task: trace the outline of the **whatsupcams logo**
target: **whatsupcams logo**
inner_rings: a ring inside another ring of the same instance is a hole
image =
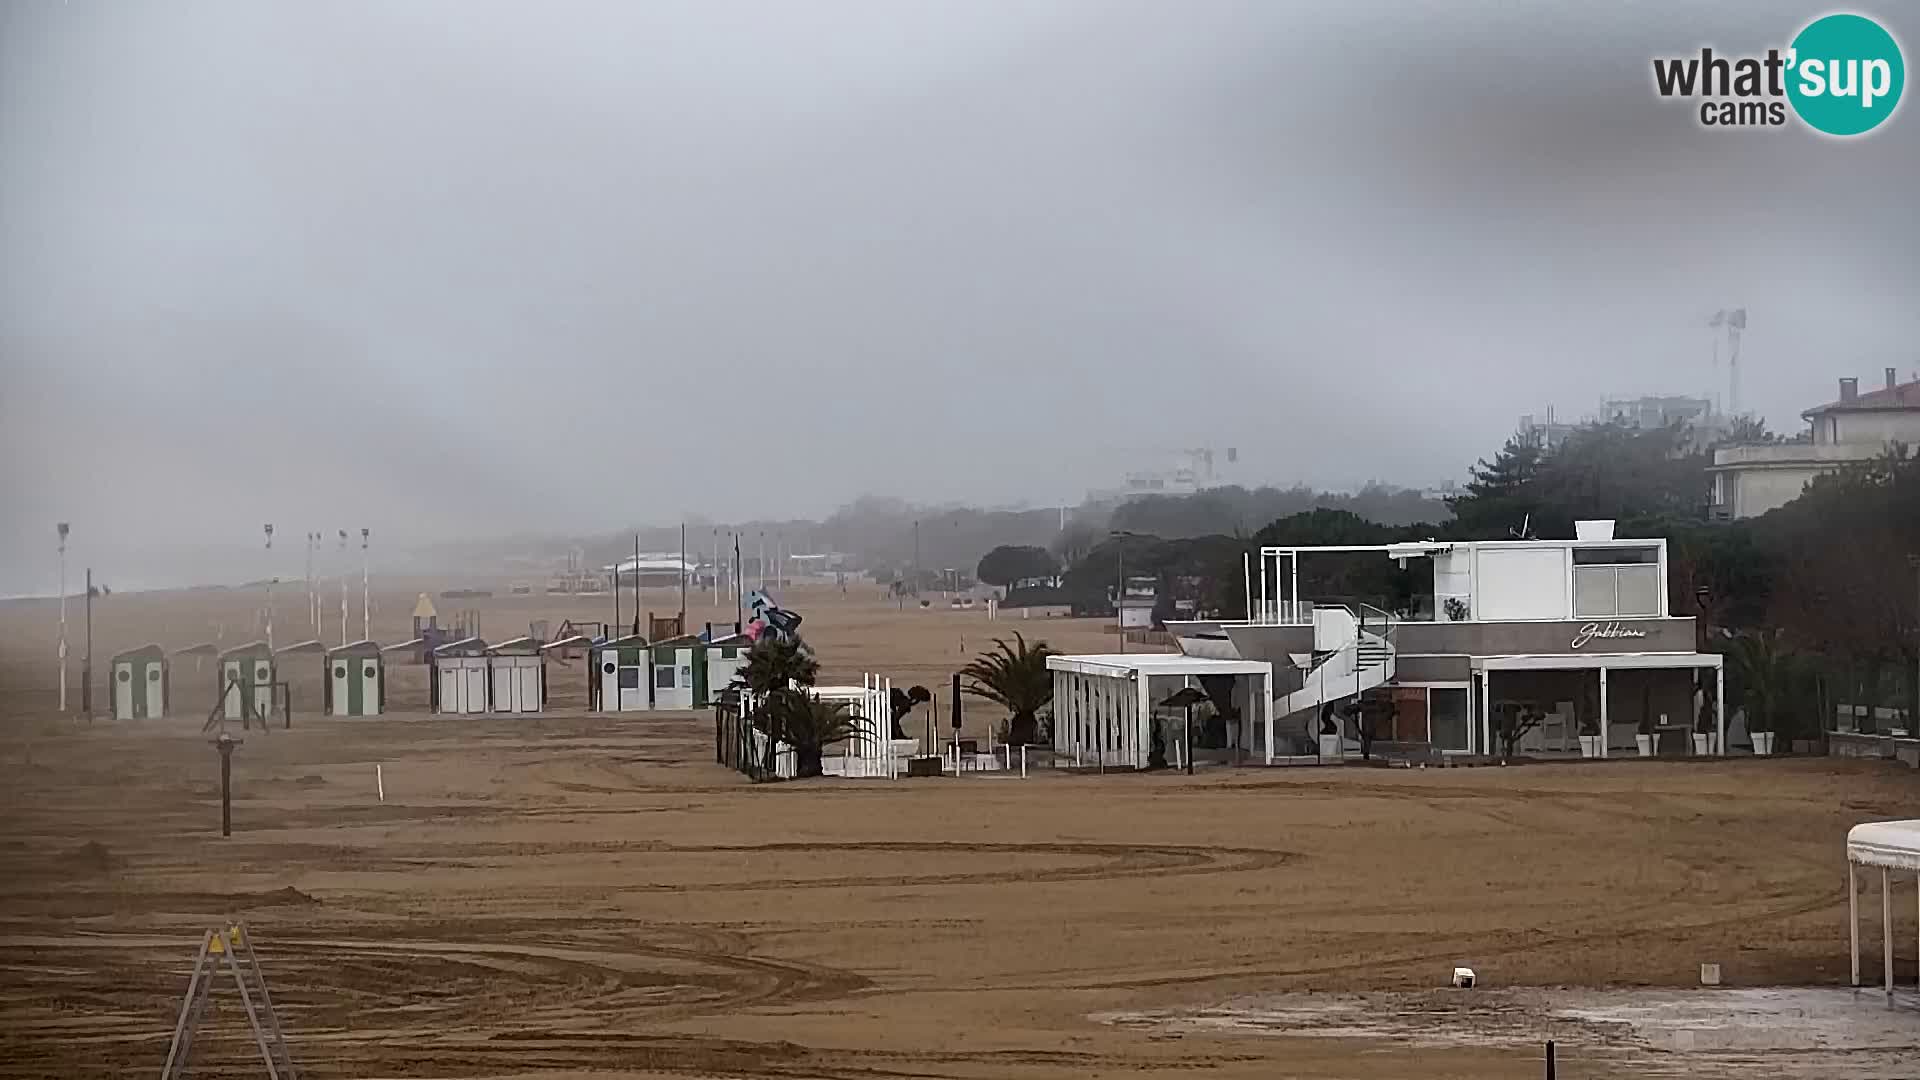
[[[1725,56],[1703,47],[1697,55],[1655,58],[1652,63],[1655,88],[1660,96],[1698,101],[1698,123],[1711,128],[1774,127],[1787,125],[1790,114],[1818,132],[1833,136],[1859,136],[1880,127],[1897,110],[1904,86],[1904,63],[1900,46],[1891,33],[1875,20],[1854,13],[1825,15],[1802,28],[1785,49],[1771,48],[1762,56]]]

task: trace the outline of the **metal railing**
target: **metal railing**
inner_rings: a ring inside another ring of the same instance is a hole
[[[1350,610],[1356,615],[1360,637],[1356,640],[1364,641],[1364,636],[1370,633],[1379,638],[1391,649],[1394,644],[1399,620],[1391,613],[1373,605],[1362,602],[1356,604]]]

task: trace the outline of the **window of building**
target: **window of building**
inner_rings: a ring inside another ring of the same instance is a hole
[[[656,667],[654,673],[654,684],[656,689],[671,689],[675,687],[675,676],[674,669],[670,667]]]
[[[1660,608],[1660,578],[1658,565],[1629,564],[1625,565],[1579,565],[1574,568],[1573,613],[1577,618],[1658,616]]]
[[[1657,564],[1659,550],[1656,546],[1634,547],[1611,547],[1580,547],[1573,550],[1573,562],[1576,566],[1590,565]]]
[[[620,667],[618,674],[620,689],[638,689],[640,685],[640,669],[636,667]]]

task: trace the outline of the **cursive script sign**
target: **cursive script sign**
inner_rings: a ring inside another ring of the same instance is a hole
[[[1581,627],[1569,644],[1572,649],[1579,649],[1591,641],[1597,639],[1636,639],[1645,638],[1648,634],[1645,630],[1625,626],[1617,622],[1589,623]]]

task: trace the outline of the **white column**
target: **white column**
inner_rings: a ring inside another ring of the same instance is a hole
[[[1883,866],[1881,876],[1881,889],[1883,912],[1882,930],[1883,934],[1884,991],[1890,999],[1893,993],[1893,955],[1890,886],[1890,870]]]
[[[1608,758],[1610,735],[1608,712],[1608,669],[1603,665],[1599,670],[1599,703],[1600,745],[1599,758]]]
[[[1300,620],[1301,612],[1298,579],[1298,552],[1294,551],[1290,558],[1291,587],[1292,599],[1292,621],[1297,624]]]
[[[1267,554],[1263,550],[1260,556],[1259,577],[1261,612],[1260,623],[1269,622],[1268,611]]]
[[[1244,580],[1243,585],[1246,604],[1245,609],[1247,619],[1251,622],[1259,622],[1253,606],[1252,587],[1252,553],[1243,553],[1243,570]]]
[[[1086,755],[1087,745],[1087,735],[1090,707],[1086,695],[1086,676],[1082,673],[1075,673],[1069,676],[1071,687],[1071,696],[1073,700],[1075,721],[1073,736],[1073,749],[1076,765],[1080,764]]]
[[[1469,752],[1476,752],[1479,741],[1479,730],[1490,725],[1490,697],[1489,693],[1490,671],[1483,668],[1480,672],[1475,689],[1478,699],[1479,724],[1468,723]]]
[[[1105,745],[1103,681],[1099,676],[1087,675],[1086,680],[1086,697],[1088,708],[1087,749],[1090,755],[1096,757],[1096,765],[1104,765],[1103,753]]]
[[[1137,688],[1136,707],[1136,736],[1141,746],[1150,748],[1157,723],[1150,697],[1150,677],[1137,670],[1134,676]]]
[[[1859,951],[1857,867],[1849,858],[1847,866],[1848,888],[1848,900],[1850,919],[1849,930],[1851,985],[1856,988],[1861,985],[1861,969]]]
[[[1269,766],[1273,765],[1275,748],[1274,729],[1275,723],[1273,697],[1273,679],[1272,668],[1269,664],[1265,673],[1259,676],[1259,693],[1256,698],[1260,702],[1265,722],[1265,747],[1266,759],[1265,763]],[[1317,711],[1314,719],[1309,721],[1317,732]],[[1249,697],[1256,697],[1251,692]]]
[[[1724,666],[1718,666],[1714,669],[1716,691],[1715,695],[1716,713],[1716,753],[1725,756],[1728,751],[1726,745],[1726,722],[1724,684]]]
[[[1102,676],[1100,680],[1103,708],[1103,732],[1102,736],[1103,762],[1109,764],[1114,763],[1115,751],[1120,749],[1121,722],[1118,716],[1120,703],[1115,680],[1108,676]]]
[[[1494,673],[1483,667],[1480,671],[1480,730],[1473,730],[1470,725],[1466,732],[1478,736],[1472,749],[1477,753],[1487,753],[1494,740]]]
[[[1061,745],[1061,723],[1064,711],[1064,698],[1062,692],[1062,672],[1055,670],[1049,672],[1052,683],[1053,692],[1051,702],[1051,709],[1053,720],[1051,734],[1053,748],[1057,753]]]

